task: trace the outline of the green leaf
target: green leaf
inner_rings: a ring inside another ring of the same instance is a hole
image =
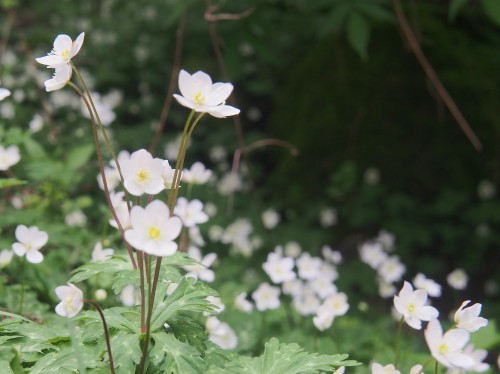
[[[23,144],[26,150],[27,154],[33,158],[33,159],[37,159],[39,160],[47,157],[47,154],[40,143],[36,142],[36,141],[29,137],[25,137],[23,141]]]
[[[204,283],[193,278],[183,278],[173,293],[169,296],[165,297],[167,285],[163,284],[159,284],[157,290],[157,294],[153,313],[151,330],[156,331],[162,328],[164,324],[176,314],[182,311],[201,312],[213,312],[214,307],[210,302],[206,300],[206,296],[217,296],[216,292]]]
[[[205,365],[198,351],[193,347],[176,339],[173,335],[162,332],[152,334],[154,345],[150,355],[153,364],[158,365],[162,363],[161,372],[180,374],[195,374],[204,373],[204,369]]]
[[[0,189],[3,188],[16,186],[21,185],[28,183],[25,181],[13,178],[8,178],[10,179],[0,179]]]
[[[134,271],[131,263],[126,258],[119,256],[115,256],[110,259],[104,261],[96,262],[91,262],[79,267],[73,271],[74,275],[72,277],[69,281],[70,283],[74,283],[82,281],[101,273],[108,274],[114,274],[123,271],[127,272]],[[133,282],[135,278],[130,277],[130,284],[134,284]]]
[[[176,338],[182,342],[188,342],[191,346],[195,347],[202,356],[203,356],[207,348],[206,344],[207,336],[204,326],[199,323],[191,318],[185,316],[177,315],[167,321],[168,324],[172,330]]]
[[[94,145],[91,143],[79,146],[69,151],[66,162],[67,166],[72,169],[77,169],[86,164],[94,153]]]
[[[450,4],[449,5],[449,21],[454,21],[458,12],[470,1],[468,0],[451,0]]]
[[[307,353],[298,344],[280,344],[276,338],[272,338],[269,342],[265,344],[265,349],[263,355],[254,358],[241,356],[237,360],[226,365],[226,369],[232,370],[240,374],[314,374],[322,371],[327,372],[332,372],[336,367],[345,366],[356,366],[361,364],[353,360],[345,360],[348,356],[347,354],[327,355],[321,355],[317,353]]]
[[[369,24],[364,17],[358,13],[352,13],[349,17],[347,22],[346,29],[346,34],[348,41],[351,46],[358,54],[362,60],[367,60],[367,53],[368,45],[370,37],[370,28]]]
[[[140,336],[137,334],[129,334],[119,333],[111,337],[111,344],[114,363],[116,369],[118,373],[134,373],[138,365],[140,364],[141,356]]]
[[[496,0],[482,0],[481,2],[484,9],[487,15],[496,25],[500,27],[500,1]]]
[[[488,325],[473,333],[471,336],[470,342],[473,343],[476,348],[479,348],[489,350],[493,349],[500,344],[500,332],[496,330],[496,325],[494,320],[490,318]]]
[[[0,315],[15,319],[19,319],[23,321],[31,323],[36,324],[36,323],[20,315],[15,314],[3,311],[0,310]],[[6,321],[2,321],[2,323],[4,322]]]

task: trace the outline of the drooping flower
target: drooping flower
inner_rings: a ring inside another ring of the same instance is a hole
[[[58,90],[62,88],[70,81],[72,74],[72,69],[70,65],[67,64],[56,67],[54,73],[52,77],[44,82],[44,85],[47,92],[50,92]]]
[[[425,339],[433,357],[443,365],[449,368],[457,367],[466,369],[474,365],[474,360],[463,352],[462,350],[469,340],[469,333],[462,329],[452,329],[448,331],[443,335],[443,331],[439,320],[435,319],[428,323],[425,333]]]
[[[67,35],[62,34],[57,36],[53,44],[53,48],[51,52],[49,52],[47,56],[36,58],[37,62],[43,65],[47,65],[48,68],[57,68],[64,65],[68,65],[71,60],[79,51],[82,46],[84,39],[85,33],[82,32],[73,42],[71,38]]]
[[[233,90],[233,85],[229,83],[217,83],[213,84],[210,76],[203,72],[199,71],[191,75],[184,70],[181,70],[179,76],[179,88],[182,95],[174,94],[174,97],[180,104],[197,112],[205,112],[217,118],[222,118],[239,114],[240,110],[231,106],[225,104],[225,102]]]
[[[423,289],[427,292],[429,296],[433,297],[437,297],[441,296],[441,286],[437,283],[431,279],[427,278],[424,274],[420,273],[418,273],[414,279],[413,282],[415,288],[419,289]]]
[[[467,300],[462,303],[460,307],[456,312],[454,316],[454,320],[458,328],[463,329],[469,332],[474,332],[487,325],[488,324],[488,320],[482,317],[479,317],[480,313],[481,313],[482,305],[478,303],[475,304],[466,308],[464,307],[469,304],[471,300]]]
[[[228,324],[217,319],[217,317],[209,317],[206,322],[206,329],[209,335],[208,338],[209,340],[223,349],[232,349],[236,348],[238,343],[238,339],[234,331]]]
[[[48,234],[40,230],[35,226],[27,227],[24,225],[19,225],[15,231],[15,235],[18,242],[13,244],[12,249],[15,254],[20,257],[25,255],[28,262],[36,264],[43,261],[43,254],[39,250],[48,242]]]
[[[67,286],[62,286],[56,287],[55,292],[57,296],[61,301],[55,308],[56,313],[61,316],[71,318],[75,316],[79,313],[83,306],[83,294],[81,290],[70,282]]]
[[[12,260],[13,256],[14,255],[12,251],[7,249],[2,249],[4,250],[0,251],[0,269],[9,265]]]
[[[131,211],[130,218],[132,228],[125,231],[125,239],[135,248],[149,254],[162,257],[173,255],[177,250],[178,245],[174,241],[180,233],[182,226],[181,220],[177,217],[170,217],[169,210],[165,203],[159,200],[155,200],[143,208],[139,206],[134,206]]]
[[[13,145],[6,148],[2,146],[0,146],[0,170],[4,171],[8,169],[12,166],[18,163],[21,157],[20,156],[19,148],[17,146]]]
[[[130,159],[123,160],[121,164],[122,173],[124,178],[124,185],[127,191],[135,196],[139,196],[143,194],[156,194],[162,191],[165,187],[165,185],[162,177],[163,167],[162,160],[157,158],[153,158],[149,152],[143,149],[141,149],[131,154]]]
[[[397,311],[403,316],[406,323],[411,327],[418,330],[421,329],[421,321],[430,321],[438,318],[439,312],[434,307],[426,305],[427,297],[427,291],[420,289],[413,291],[411,284],[405,281],[403,287],[398,295],[394,297],[394,305]]]

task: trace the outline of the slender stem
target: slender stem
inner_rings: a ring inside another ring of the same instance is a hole
[[[435,366],[434,374],[438,374],[439,363],[436,359]]]
[[[80,96],[84,102],[90,115],[92,124],[93,133],[94,141],[96,145],[98,160],[99,167],[102,179],[106,198],[113,217],[117,225],[121,235],[124,240],[126,246],[134,269],[137,269],[137,265],[134,257],[132,249],[124,237],[124,230],[118,217],[110,198],[110,194],[104,169],[104,165],[99,141],[97,131],[97,127],[95,121],[94,115],[90,107],[89,102],[81,90],[72,82],[67,82]]]
[[[22,315],[24,299],[24,276],[25,268],[26,256],[23,256],[21,262],[20,276],[21,284],[20,301],[19,306],[19,310],[18,314],[21,315]]]
[[[140,286],[141,308],[141,332],[145,332],[146,331],[146,327],[145,320],[146,312],[145,305],[146,307],[145,298],[145,293],[144,276],[143,259],[143,255],[141,251],[137,251],[138,265],[139,270],[140,274]]]
[[[106,132],[96,108],[89,90],[82,76],[79,71],[74,64],[70,60],[70,64],[73,70],[78,77],[81,82],[83,86],[89,102],[95,115],[98,124],[101,132],[109,150],[116,165],[120,178],[122,185],[124,184],[124,180],[120,164],[109,139]],[[125,198],[129,210],[129,212],[131,208],[128,193],[128,192],[125,188]]]
[[[79,371],[82,374],[86,374],[86,367],[83,360],[76,335],[75,329],[74,326],[72,318],[68,318],[68,328],[70,336],[71,342],[75,355]]]
[[[104,333],[108,352],[109,362],[111,373],[114,374],[115,372],[112,354],[110,340],[109,333],[105,317],[103,312],[99,305],[95,302],[91,300],[87,299],[83,299],[83,303],[84,302],[88,303],[95,307],[99,314],[101,318],[103,325]]]
[[[397,370],[398,365],[400,349],[400,341],[402,328],[404,321],[404,315],[400,320],[397,333],[395,347],[395,361],[394,365]]]

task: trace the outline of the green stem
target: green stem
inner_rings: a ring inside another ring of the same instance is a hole
[[[104,332],[107,348],[111,373],[114,374],[115,372],[112,354],[110,340],[109,332],[104,314],[102,310],[99,305],[95,302],[91,300],[87,299],[83,299],[83,302],[89,303],[90,304],[95,307],[95,308],[98,312],[101,318],[103,325]]]
[[[24,299],[24,276],[25,268],[26,256],[23,256],[21,263],[20,275],[21,285],[20,297],[19,310],[18,314],[21,315],[22,315]]]
[[[394,365],[396,369],[397,369],[399,361],[400,345],[401,334],[402,328],[404,321],[404,315],[400,320],[397,333],[395,347],[395,361]]]
[[[78,340],[76,336],[76,333],[72,318],[68,318],[68,328],[70,336],[72,348],[73,348],[75,356],[79,370],[79,373],[84,374],[86,374],[86,367],[83,362],[83,360],[79,346]]]
[[[438,374],[439,362],[436,360],[434,373],[437,374]]]

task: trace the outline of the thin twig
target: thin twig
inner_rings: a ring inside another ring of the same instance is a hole
[[[224,13],[214,14],[213,12],[218,9],[218,5],[210,5],[206,7],[204,16],[205,20],[211,22],[215,22],[221,20],[239,20],[247,17],[251,15],[255,8],[252,7],[243,12],[234,14],[228,13]]]
[[[451,97],[439,78],[436,72],[424,54],[416,37],[404,14],[400,0],[393,0],[394,7],[398,23],[409,44],[412,51],[415,55],[425,73],[436,89],[437,93],[444,102],[462,130],[477,151],[482,151],[482,144]]]

